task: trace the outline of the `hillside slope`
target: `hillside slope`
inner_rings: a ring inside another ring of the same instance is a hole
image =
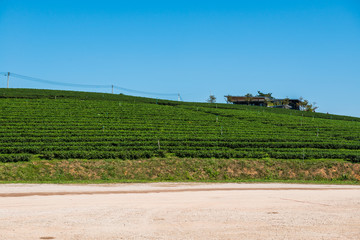
[[[34,159],[142,159],[157,157],[204,158],[290,159],[340,159],[356,162],[360,161],[360,118],[314,113],[307,113],[291,110],[221,104],[190,103],[134,97],[123,95],[62,91],[25,89],[0,89],[0,162],[28,161]]]

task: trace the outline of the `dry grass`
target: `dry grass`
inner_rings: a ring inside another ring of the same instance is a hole
[[[116,182],[139,181],[247,181],[251,180],[270,181],[323,181],[327,182],[340,181],[351,181],[355,182],[360,181],[360,164],[333,160],[313,160],[309,161],[295,160],[270,160],[224,159],[194,159],[165,158],[161,159],[125,160],[38,160],[30,162],[18,163],[6,163],[0,164],[0,181],[7,182],[60,182],[101,181]]]

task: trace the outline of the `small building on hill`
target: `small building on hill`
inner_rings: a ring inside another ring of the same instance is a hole
[[[299,106],[300,100],[298,99],[277,99],[260,96],[251,97],[245,96],[231,96],[229,95],[224,97],[226,98],[228,103],[238,104],[243,105],[262,106],[265,107],[282,108],[298,110],[300,109]]]

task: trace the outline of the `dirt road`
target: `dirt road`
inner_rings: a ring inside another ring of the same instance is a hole
[[[332,239],[360,239],[360,186],[280,184],[233,184],[177,183],[149,183],[142,184],[65,185],[41,184],[8,184],[0,185],[0,239],[157,239]]]

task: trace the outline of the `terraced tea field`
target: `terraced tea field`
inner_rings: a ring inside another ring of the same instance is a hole
[[[204,158],[288,159],[341,159],[353,162],[360,162],[360,119],[356,118],[317,113],[310,113],[291,110],[223,104],[188,103],[110,94],[26,89],[0,89],[0,161],[5,162],[28,161],[34,159],[143,159],[157,157]]]

